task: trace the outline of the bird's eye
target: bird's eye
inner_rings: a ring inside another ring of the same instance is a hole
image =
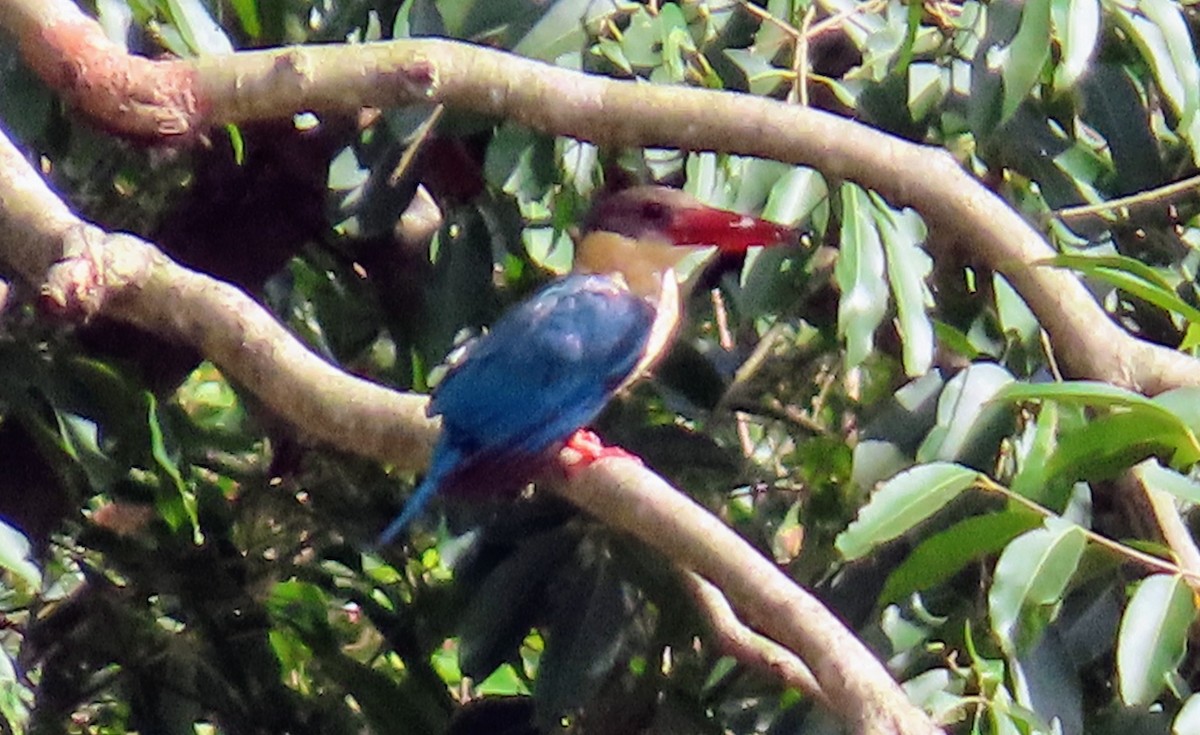
[[[665,222],[669,217],[669,213],[668,209],[663,203],[655,201],[647,201],[642,204],[641,213],[643,218],[648,221],[658,223]]]

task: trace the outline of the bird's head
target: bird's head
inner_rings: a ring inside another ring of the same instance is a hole
[[[576,269],[583,272],[621,274],[633,292],[651,297],[659,291],[663,279],[684,258],[699,250],[708,250],[711,257],[719,253],[744,253],[750,246],[769,246],[795,240],[795,229],[750,216],[708,206],[683,191],[657,186],[639,186],[604,196],[594,206],[584,222],[584,235],[576,250]]]

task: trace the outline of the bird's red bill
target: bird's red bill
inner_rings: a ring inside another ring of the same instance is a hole
[[[697,208],[677,213],[671,225],[671,235],[674,242],[682,246],[715,245],[723,252],[740,253],[752,246],[769,246],[794,241],[796,232],[793,228],[750,216],[713,208]]]

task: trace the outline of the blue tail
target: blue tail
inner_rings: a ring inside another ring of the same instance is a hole
[[[376,540],[375,547],[381,548],[390,544],[419,515],[434,496],[445,478],[458,464],[461,459],[461,453],[456,449],[439,444],[435,451],[428,473],[409,498],[402,511],[387,527]]]

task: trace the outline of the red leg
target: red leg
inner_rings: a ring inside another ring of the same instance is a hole
[[[566,442],[562,455],[564,468],[569,478],[599,459],[609,457],[631,459],[640,463],[640,458],[619,447],[613,446],[606,446],[594,432],[586,429],[579,429]]]

